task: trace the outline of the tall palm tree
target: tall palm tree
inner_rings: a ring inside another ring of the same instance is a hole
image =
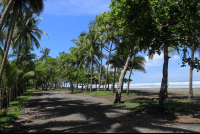
[[[0,19],[0,30],[2,30],[2,28],[7,17],[8,17],[9,13],[12,8],[13,4],[14,4],[15,0],[8,0],[10,1],[5,0],[1,0],[0,2],[0,6],[3,6],[2,12],[3,12]]]
[[[26,11],[23,15],[23,16],[20,22],[19,20],[17,23],[16,31],[15,29],[13,40],[14,40],[13,47],[13,49],[18,49],[18,60],[19,62],[19,57],[21,53],[21,50],[24,49],[25,54],[28,54],[30,52],[30,48],[32,50],[34,50],[34,44],[38,50],[39,47],[40,49],[40,44],[38,40],[38,39],[41,40],[41,37],[43,34],[47,36],[48,38],[48,34],[45,32],[41,30],[37,27],[38,24],[43,18],[36,19],[37,15],[35,16],[33,16],[33,14]]]
[[[193,76],[194,62],[195,62],[194,58],[194,54],[197,52],[198,52],[200,56],[200,48],[198,44],[196,43],[189,44],[191,43],[187,44],[187,46],[184,46],[189,48],[191,52],[191,56],[189,57],[190,59],[189,65],[190,67],[190,74],[189,78],[190,76],[189,81],[189,94],[188,99],[191,100],[193,99]]]
[[[44,54],[40,56],[39,61],[40,61],[44,62],[45,60],[46,59],[52,57],[50,56],[49,55],[51,49],[47,48],[43,48],[45,49],[42,49],[40,53]]]
[[[99,36],[100,38],[101,34],[98,30],[98,29],[95,24],[96,23],[91,22],[90,24],[89,22],[89,33],[86,34],[84,38],[84,43],[79,47],[82,48],[78,51],[86,53],[85,54],[85,59],[88,59],[91,63],[91,84],[90,91],[92,91],[93,71],[94,65],[99,65],[99,61],[98,61],[100,58],[101,54],[99,50],[100,45],[99,40]]]
[[[114,74],[113,81],[112,92],[114,92],[116,80],[116,75],[117,67],[119,66],[119,62],[118,61],[120,60],[117,60],[117,55],[116,54],[112,54],[110,60],[109,65],[110,63],[110,68],[113,69],[114,67]],[[108,62],[105,63],[108,64]]]
[[[115,28],[116,27],[114,27],[111,25],[106,25],[105,28],[106,33],[107,37],[107,41],[108,45],[110,45],[109,53],[107,67],[106,78],[105,91],[107,87],[107,80],[109,79],[108,76],[109,62],[110,64],[111,52],[113,51],[112,48],[114,44],[117,48],[117,43],[119,42],[119,38],[117,36],[118,34]]]
[[[4,51],[5,49],[5,53],[1,64],[0,73],[0,81],[2,80],[2,76],[5,64],[7,57],[11,42],[14,30],[15,24],[17,17],[21,18],[22,15],[24,10],[29,10],[27,11],[34,12],[36,14],[40,14],[43,10],[44,9],[44,5],[43,0],[39,0],[35,1],[31,0],[15,0],[15,2],[13,6],[11,21],[9,27],[7,37],[5,44]]]
[[[100,66],[99,79],[99,84],[98,91],[100,91],[101,82],[102,74],[102,61],[105,56],[103,53],[103,48],[107,48],[106,44],[105,46],[106,42],[106,38],[108,38],[106,36],[108,35],[104,34],[103,35],[104,30],[103,28],[103,30],[99,30],[101,33],[102,34],[99,38],[100,46],[101,60]]]

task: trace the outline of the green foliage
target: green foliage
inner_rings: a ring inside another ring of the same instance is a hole
[[[132,0],[113,0],[110,5],[111,13],[109,20],[107,18],[105,13],[101,15],[100,20],[104,20],[103,22],[107,21],[112,22],[115,27],[118,28],[123,39],[123,43],[119,46],[126,47],[130,48],[130,43],[124,44],[125,42],[129,42],[135,38],[139,38],[140,40],[139,47],[144,49],[145,47],[149,47],[149,53],[156,53],[154,52],[160,53],[160,48],[162,44],[168,42],[169,45],[174,46],[182,45],[186,42],[198,42],[199,38],[199,22],[200,16],[199,12],[200,6],[198,0],[190,1],[181,0],[169,1],[139,1],[139,2]]]
[[[131,97],[138,96],[134,93],[129,93],[128,96],[125,92],[124,94],[123,92],[122,97],[126,96]]]
[[[115,94],[110,91],[99,91],[99,92],[85,93],[83,94],[85,95],[98,96],[102,96],[113,95]]]
[[[1,130],[6,126],[7,126],[12,122],[16,120],[20,115],[25,105],[29,103],[29,99],[27,99],[33,95],[31,91],[27,91],[27,92],[22,94],[21,96],[17,98],[13,101],[10,104],[9,110],[7,114],[6,115],[2,114],[5,112],[1,111],[0,112],[0,130]]]
[[[47,48],[45,48],[41,50],[41,53],[44,54],[40,56],[39,61],[43,61],[47,59],[48,58],[50,58],[49,54],[51,49]]]
[[[45,91],[41,89],[39,89],[39,92],[47,92],[49,91]]]
[[[134,111],[135,112],[146,112],[152,114],[157,114],[158,112],[159,103],[158,100],[142,99],[136,100],[138,99],[134,99],[132,100],[128,100],[123,104],[117,104],[114,106],[120,106],[125,107]],[[166,100],[164,107],[165,108],[165,112],[170,114],[179,113],[188,113],[186,114],[193,112],[191,111],[197,110],[198,106],[200,103],[200,101],[196,100],[191,101],[185,100]]]

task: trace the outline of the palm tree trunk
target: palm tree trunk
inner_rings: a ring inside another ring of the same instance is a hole
[[[17,60],[17,63],[19,63],[19,59],[22,47],[22,44],[21,46],[20,44],[19,49]]]
[[[15,2],[14,9],[11,21],[9,28],[10,30],[8,31],[7,38],[5,45],[6,51],[5,49],[5,53],[1,64],[0,73],[0,81],[2,80],[3,70],[4,72],[4,67],[6,63],[7,57],[11,42],[14,30],[15,24],[16,21],[15,21],[17,17],[17,14],[18,6],[17,2]]]
[[[9,0],[8,4],[3,13],[0,19],[0,30],[2,30],[3,25],[9,13],[12,8],[13,4],[14,4],[15,0]]]
[[[166,99],[168,95],[167,91],[168,87],[168,63],[169,59],[168,52],[168,45],[166,42],[164,45],[164,57],[163,72],[163,76],[162,81],[161,88],[159,96],[159,110],[161,111],[165,110],[163,108],[165,99]]]
[[[93,57],[92,59],[92,64],[91,77],[91,83],[90,88],[90,92],[92,92],[92,86],[93,74]]]
[[[131,49],[127,58],[127,60],[123,70],[120,76],[120,77],[117,90],[116,95],[115,102],[113,103],[121,103],[121,96],[122,88],[124,77],[126,73],[128,67],[131,57],[132,49]]]
[[[129,94],[130,80],[132,73],[134,62],[135,62],[136,54],[134,54],[134,59],[133,59],[131,68],[129,76],[128,85],[126,96],[127,95]]]
[[[106,84],[105,82],[105,87],[104,91],[106,91],[107,86],[108,74],[109,65],[110,61],[110,57],[112,49],[113,41],[110,48],[110,49],[108,62],[106,74],[106,82],[105,80]]]
[[[17,83],[15,81],[15,86],[14,90],[15,88],[15,93],[14,98],[17,98]]]
[[[187,99],[192,100],[193,98],[193,67],[194,53],[195,46],[193,43],[192,49],[191,58],[190,71],[190,77],[189,90],[189,98]]]
[[[10,96],[11,90],[12,89],[8,88],[8,98],[7,107],[9,107],[10,101]]]
[[[114,93],[115,86],[115,82],[116,72],[116,67],[114,67],[114,79],[113,84],[112,93]]]
[[[102,43],[101,44],[101,59],[100,70],[99,83],[98,91],[100,91],[101,82],[102,70],[102,66],[103,54],[103,50],[102,52],[103,48]]]
[[[127,90],[126,95],[129,95],[130,81],[130,80],[132,73],[132,68],[129,75],[128,86]]]
[[[88,91],[89,83],[89,78],[90,66],[89,67],[88,75],[87,82],[87,86],[86,91]]]
[[[1,87],[0,92],[0,112],[2,109],[2,91],[3,89]]]
[[[81,87],[83,93],[83,82],[82,84],[82,89]]]
[[[48,83],[48,81],[47,79],[45,85],[46,83],[46,92],[48,87],[48,85],[47,87]]]

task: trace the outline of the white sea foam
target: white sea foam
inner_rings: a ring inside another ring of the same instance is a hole
[[[130,84],[130,88],[160,88],[161,86],[161,82],[159,83],[132,83]],[[171,88],[189,88],[189,82],[168,82],[168,87]],[[200,81],[193,81],[193,88],[200,88]],[[126,83],[124,83],[124,88],[127,88],[128,84]],[[96,88],[96,85],[91,86],[94,88]],[[112,86],[112,84],[110,84],[110,89]],[[117,84],[114,86],[117,87]],[[78,87],[81,88],[81,86]],[[103,86],[100,87],[103,88]],[[90,84],[89,87],[90,89]],[[98,85],[97,86],[98,88]]]
[[[130,84],[130,88],[159,88],[161,87],[161,83],[141,83],[137,84],[138,83],[134,84]],[[168,87],[171,88],[189,88],[189,82],[168,82]],[[193,81],[193,88],[200,88],[200,81]],[[127,85],[125,85],[124,88],[127,88]]]

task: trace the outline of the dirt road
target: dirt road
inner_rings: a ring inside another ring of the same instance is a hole
[[[82,95],[75,95],[69,94],[65,91],[51,91],[43,93],[35,91],[33,91],[34,95],[31,99],[31,103],[25,108],[22,115],[16,122],[12,124],[7,128],[6,132],[29,133],[42,132],[49,133],[53,133],[57,132],[64,133],[64,132],[73,133],[77,132],[80,133],[92,132],[97,133],[105,133],[109,132],[113,133],[120,132],[120,133],[125,132],[135,133],[133,132],[141,133],[148,132],[146,133],[155,132],[182,132],[187,133],[200,132],[200,123],[177,123],[166,120],[159,117],[152,117],[146,113],[136,114],[128,110],[122,108],[114,107],[109,101],[105,99]]]

